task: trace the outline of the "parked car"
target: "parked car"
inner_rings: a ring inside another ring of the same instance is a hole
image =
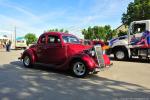
[[[85,77],[90,72],[99,72],[101,68],[102,69],[108,67],[111,65],[110,60],[109,58],[102,54],[101,46],[85,45],[81,44],[78,38],[75,36],[71,34],[62,33],[58,32],[45,32],[47,33],[43,33],[39,38],[37,44],[35,44],[31,46],[23,52],[20,58],[22,60],[25,67],[31,67],[35,64],[40,64],[48,66],[55,69],[62,70],[66,70],[70,71],[77,77]]]
[[[108,44],[107,44],[100,40],[82,40],[82,44],[87,45],[100,45],[101,46],[103,51],[109,49],[109,48]]]

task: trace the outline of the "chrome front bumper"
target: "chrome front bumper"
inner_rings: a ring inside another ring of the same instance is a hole
[[[94,72],[98,72],[106,70],[110,68],[113,64],[112,62],[110,65],[107,65],[103,67],[96,67],[94,70]]]

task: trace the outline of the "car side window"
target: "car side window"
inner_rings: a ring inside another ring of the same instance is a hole
[[[60,38],[57,36],[49,35],[48,37],[48,41],[49,45],[51,43],[60,43]]]
[[[46,37],[44,36],[42,36],[40,42],[41,44],[45,44],[46,42]]]

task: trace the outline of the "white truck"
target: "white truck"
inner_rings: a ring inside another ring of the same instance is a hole
[[[110,41],[109,43],[110,49],[108,50],[109,54],[114,54],[114,58],[118,60],[125,60],[129,59],[133,57],[143,58],[150,59],[150,20],[143,20],[139,21],[135,21],[131,22],[131,23],[128,30],[128,35],[119,37],[111,40]]]

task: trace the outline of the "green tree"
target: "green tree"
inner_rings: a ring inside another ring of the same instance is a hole
[[[64,32],[64,29],[61,29],[58,31],[63,32]]]
[[[25,36],[26,42],[27,40],[27,45],[33,43],[37,41],[36,35],[33,33],[27,33]]]
[[[67,30],[65,30],[64,33],[69,33],[69,31]]]
[[[128,25],[133,21],[139,20],[143,20],[150,19],[150,0],[134,0],[134,2],[130,2],[127,8],[127,12],[122,14],[122,18],[120,19],[122,19],[122,23]]]
[[[110,39],[112,39],[112,37],[116,35],[116,31],[111,29],[110,25],[105,25],[104,27],[102,26],[95,26],[92,28],[93,27],[88,27],[88,29],[84,29],[82,30],[82,34],[83,34],[85,39],[90,39],[91,40],[96,39],[100,39],[106,41]]]
[[[90,39],[91,36],[89,35],[92,35],[88,33],[88,30],[84,29],[82,30],[82,34],[83,34],[85,39]]]
[[[57,29],[49,29],[48,32],[58,32],[69,33],[69,31],[62,28],[63,29],[59,29],[55,28]]]

